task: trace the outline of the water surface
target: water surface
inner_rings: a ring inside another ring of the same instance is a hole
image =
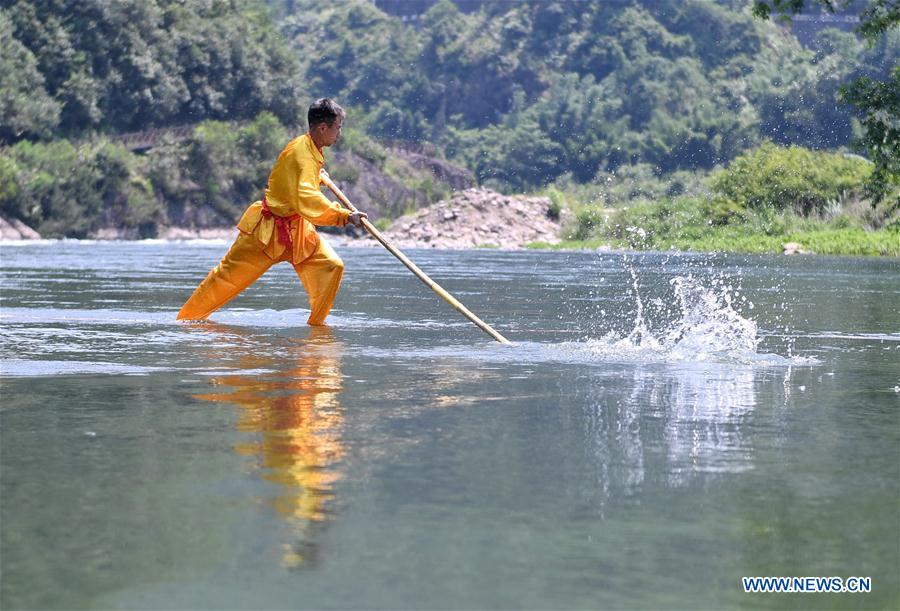
[[[409,251],[413,260],[517,346],[501,347],[436,297],[387,253],[370,249],[341,249],[348,270],[329,328],[306,328],[306,298],[290,266],[278,266],[206,324],[175,323],[175,312],[227,246],[217,242],[50,242],[0,245],[0,383],[1,607],[6,608],[716,608],[725,607],[898,608],[900,596],[900,263],[896,259],[800,258],[655,254]],[[871,576],[874,590],[866,595],[744,595],[741,576]]]

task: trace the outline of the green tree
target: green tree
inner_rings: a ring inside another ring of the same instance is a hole
[[[866,132],[863,142],[875,165],[869,188],[876,201],[887,200],[890,212],[900,211],[900,67],[896,67],[887,81],[875,81],[863,76],[843,89],[844,98],[863,112],[863,122]]]
[[[887,61],[891,71],[884,81],[877,81],[867,76],[861,76],[840,88],[840,94],[844,100],[854,105],[862,116],[866,132],[859,142],[875,162],[875,170],[872,174],[869,190],[876,203],[885,198],[889,198],[889,206],[894,210],[900,209],[900,121],[900,70],[895,62]],[[861,13],[859,31],[873,47],[882,35],[896,33],[900,22],[900,3],[896,0],[873,0]],[[814,2],[803,0],[757,0],[752,11],[758,18],[767,19],[773,14],[786,20],[811,6]],[[836,6],[835,0],[817,0],[817,4],[834,13]]]
[[[448,153],[466,161],[480,182],[485,182],[499,188],[522,190],[549,183],[563,172],[561,161],[564,155],[562,147],[547,136],[533,119],[525,119],[514,127],[492,126],[484,129],[460,130],[451,127],[448,133]]]
[[[48,137],[59,123],[60,104],[47,93],[43,76],[38,69],[36,59],[31,51],[13,36],[14,27],[5,10],[0,9],[0,143],[15,141],[25,137],[38,138]]]
[[[197,127],[192,137],[179,148],[183,148],[185,163],[190,169],[190,175],[166,180],[160,172],[159,177],[170,185],[180,183],[195,193],[194,205],[209,204],[223,222],[236,222],[248,203],[261,198],[271,168],[279,152],[289,139],[289,133],[271,113],[262,113],[252,122],[236,129],[230,125],[215,121],[207,121]]]
[[[152,236],[162,214],[162,208],[149,181],[145,177],[144,160],[118,145],[103,140],[77,147],[65,140],[46,143],[21,142],[0,151],[0,212],[5,216],[21,219],[47,237],[88,237],[91,231],[104,227],[122,227],[135,229],[139,235]]]
[[[302,93],[295,78],[297,62],[284,46],[277,43],[277,35],[266,8],[256,0],[213,0],[185,3],[174,0],[123,0],[115,3],[102,0],[19,0],[3,10],[12,26],[11,42],[7,42],[8,26],[4,32],[4,45],[22,46],[31,53],[46,90],[59,108],[59,130],[66,135],[79,135],[91,129],[107,132],[130,131],[154,126],[195,122],[208,118],[250,119],[265,109],[275,113],[283,122],[295,122]],[[27,56],[17,63],[28,66]],[[22,82],[18,73],[14,82]]]
[[[740,206],[760,211],[771,210],[780,211],[790,209],[802,216],[823,213],[831,201],[836,201],[844,194],[860,189],[872,172],[872,164],[855,156],[812,151],[801,147],[779,147],[770,143],[765,144],[734,159],[727,169],[715,173],[711,178],[711,185],[715,194]]]
[[[398,108],[415,110],[415,106],[421,106],[422,99],[415,105],[408,103],[422,96],[423,80],[416,60],[421,44],[416,32],[381,12],[370,2],[355,0],[326,6],[310,1],[295,3],[290,14],[283,21],[281,29],[301,62],[300,68],[310,90],[317,92],[316,96],[328,96],[339,98],[341,103],[367,112],[385,101]]]

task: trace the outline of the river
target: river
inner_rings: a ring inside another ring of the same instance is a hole
[[[227,246],[216,242],[46,242],[0,245],[0,545],[0,607],[15,608],[239,609],[324,608],[898,608],[900,591],[900,259],[520,251],[409,251],[410,258],[516,345],[501,346],[456,313],[383,250],[339,248],[348,269],[328,328],[307,328],[305,295],[290,266],[279,265],[207,323],[175,323],[175,312]],[[740,579],[751,576],[870,576],[870,594],[748,594]]]

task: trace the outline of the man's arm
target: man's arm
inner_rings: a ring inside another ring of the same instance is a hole
[[[324,226],[345,226],[350,220],[351,212],[343,208],[336,202],[329,201],[319,190],[319,185],[317,164],[303,158],[300,162],[300,174],[298,188],[298,205],[297,213],[305,218],[315,225]]]

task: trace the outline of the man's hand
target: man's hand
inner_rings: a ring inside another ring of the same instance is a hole
[[[356,227],[363,227],[362,219],[369,218],[367,214],[363,212],[355,212],[350,214],[348,218],[348,222]]]

